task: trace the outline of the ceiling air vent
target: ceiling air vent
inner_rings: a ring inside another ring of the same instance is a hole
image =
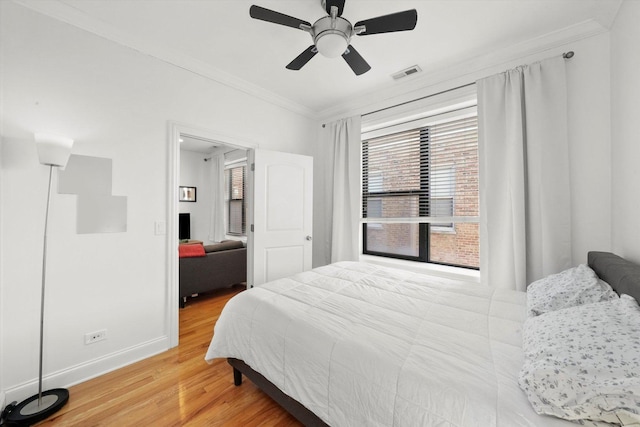
[[[422,71],[420,67],[418,65],[414,65],[414,66],[408,68],[392,75],[393,79],[396,80],[412,75],[418,73]]]

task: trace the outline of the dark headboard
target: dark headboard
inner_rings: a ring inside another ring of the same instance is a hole
[[[640,303],[640,265],[634,263],[624,259],[617,255],[607,252],[588,252],[588,266],[593,269],[600,278],[606,282],[619,294],[627,294],[632,296]]]

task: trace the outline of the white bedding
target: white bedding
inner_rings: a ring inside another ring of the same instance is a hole
[[[575,423],[536,414],[516,382],[523,361],[521,329],[526,316],[526,293],[489,288],[362,263],[342,262],[269,283],[237,295],[225,307],[215,327],[214,335],[205,360],[230,357],[241,359],[290,396],[303,404],[331,426],[550,426],[571,426]]]

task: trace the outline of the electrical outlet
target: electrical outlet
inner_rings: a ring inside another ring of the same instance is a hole
[[[101,341],[106,339],[107,332],[106,328],[102,330],[85,334],[85,345],[91,344],[96,342]]]

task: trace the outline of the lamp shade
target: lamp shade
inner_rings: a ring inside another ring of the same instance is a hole
[[[40,164],[49,165],[60,167],[65,167],[71,154],[71,150],[74,141],[71,139],[51,134],[43,133],[34,133]]]

